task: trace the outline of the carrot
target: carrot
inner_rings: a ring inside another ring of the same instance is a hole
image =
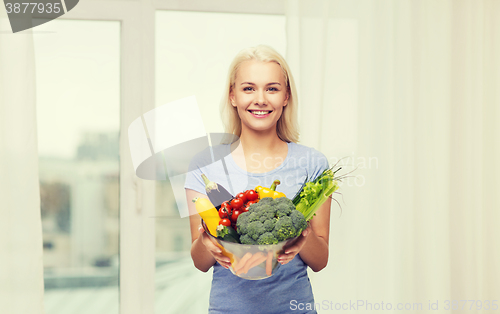
[[[266,274],[269,276],[273,275],[272,274],[272,262],[273,256],[272,251],[268,251],[266,263]]]
[[[255,259],[259,257],[258,253],[252,254],[250,258],[245,260],[245,263],[239,263],[238,265],[238,269],[236,272],[237,276],[238,275],[244,272],[244,271],[250,263],[252,263]]]
[[[258,265],[264,261],[265,261],[267,257],[261,252],[259,252],[255,254],[254,255],[250,260],[249,259],[242,270],[243,273],[245,274],[252,268]]]
[[[263,255],[259,260],[255,261],[256,262],[252,265],[250,265],[249,269],[250,269],[257,266],[266,261],[267,257],[268,256]]]
[[[238,272],[238,271],[244,267],[246,262],[252,257],[252,254],[249,252],[247,252],[238,262],[238,263],[233,264],[233,269],[237,274]]]

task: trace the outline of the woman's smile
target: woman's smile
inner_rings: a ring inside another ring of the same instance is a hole
[[[269,116],[273,111],[271,110],[247,110],[256,118],[264,118]]]

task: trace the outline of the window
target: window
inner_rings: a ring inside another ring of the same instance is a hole
[[[206,302],[193,305],[182,298],[174,299],[199,279],[198,291],[208,291],[211,275],[193,271],[192,263],[186,261],[190,238],[187,219],[180,219],[168,181],[152,182],[140,179],[135,175],[127,145],[127,129],[133,120],[155,107],[187,95],[196,95],[204,118],[204,126],[208,133],[221,130],[219,117],[211,105],[217,108],[229,61],[239,49],[259,43],[272,44],[280,53],[285,54],[285,20],[283,14],[284,0],[259,0],[251,2],[192,0],[194,1],[159,0],[149,4],[139,1],[113,1],[80,1],[77,7],[61,17],[33,29],[35,44],[40,173],[43,213],[46,313],[118,313],[122,314],[153,313],[155,307],[162,313],[187,308],[197,312],[206,312]],[[175,40],[181,40],[186,31],[194,36],[179,43],[189,43],[206,50],[182,57],[188,47],[168,46]],[[196,21],[194,29],[174,30],[182,20]],[[173,71],[172,65],[184,77],[179,82],[165,70]],[[211,43],[196,34],[201,28],[210,32],[204,36],[216,40]],[[114,254],[119,250],[121,280],[118,292],[118,260]],[[118,151],[118,133],[119,137],[119,161],[107,158]],[[154,275],[155,248],[152,244],[156,240],[157,271]],[[99,198],[86,197],[87,193],[101,193]],[[85,216],[73,221],[76,211]],[[183,68],[187,63],[193,62],[188,72]],[[87,192],[77,194],[75,185]],[[82,242],[91,241],[91,247],[78,242],[78,237]],[[106,166],[95,166],[104,160],[108,160]],[[215,62],[203,73],[208,61]],[[90,220],[95,222],[92,228],[86,228]],[[172,56],[181,57],[172,64]],[[221,55],[210,54],[217,49]],[[238,28],[246,33],[233,32]],[[182,280],[186,273],[190,280]],[[57,201],[50,198],[57,194]]]
[[[45,313],[118,313],[119,305],[118,283],[119,217],[119,145],[120,111],[120,23],[111,21],[64,20],[58,19],[37,27],[34,33],[36,68],[40,193],[44,251]]]

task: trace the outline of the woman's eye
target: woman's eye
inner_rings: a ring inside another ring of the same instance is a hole
[[[243,90],[246,91],[251,91],[254,89],[251,87],[244,87]]]
[[[272,91],[278,91],[278,89],[274,87],[271,87],[267,90]]]

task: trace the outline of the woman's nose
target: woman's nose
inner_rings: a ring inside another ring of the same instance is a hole
[[[266,104],[266,100],[265,93],[263,90],[260,90],[255,93],[255,104],[261,105],[265,105]]]

